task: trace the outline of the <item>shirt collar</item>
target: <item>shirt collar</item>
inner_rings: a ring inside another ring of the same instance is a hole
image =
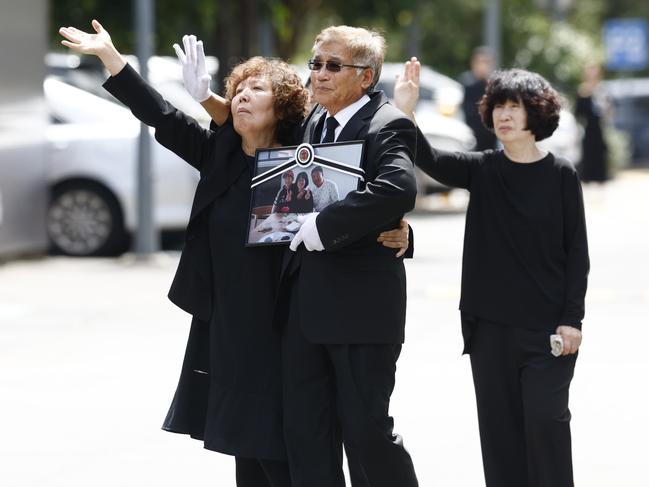
[[[336,136],[338,136],[344,127],[355,114],[366,104],[370,101],[370,97],[365,93],[361,98],[339,111],[334,117],[338,121],[339,125],[336,129]],[[330,116],[330,114],[327,110],[327,116]]]

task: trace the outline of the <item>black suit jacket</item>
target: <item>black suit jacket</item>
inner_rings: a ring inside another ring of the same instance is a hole
[[[363,140],[365,144],[363,165],[366,175],[362,188],[324,209],[317,218],[317,227],[325,250],[321,252],[307,252],[302,245],[298,250],[299,255],[289,257],[299,259],[300,313],[303,333],[313,343],[402,343],[404,339],[406,300],[406,277],[402,258],[395,258],[395,251],[376,243],[379,232],[396,228],[402,216],[415,206],[416,184],[413,166],[416,142],[416,131],[413,123],[389,103],[381,91],[370,95],[370,101],[359,110],[343,128],[337,141]],[[322,107],[316,107],[305,121],[303,141],[311,143],[318,123],[326,112]]]
[[[200,179],[195,193],[185,237],[185,243],[177,270],[169,292],[169,299],[179,307],[203,321],[208,321],[212,312],[212,299],[213,287],[210,264],[211,260],[207,231],[208,225],[203,221],[207,216],[209,204],[226,191],[247,167],[242,157],[234,157],[235,152],[240,151],[241,143],[240,137],[233,131],[213,131],[204,129],[193,119],[187,116],[166,101],[134,71],[129,64],[124,69],[104,82],[104,88],[129,108],[136,117],[146,124],[155,128],[156,140],[200,171]],[[216,163],[227,159],[228,164]],[[223,154],[224,149],[230,153]]]

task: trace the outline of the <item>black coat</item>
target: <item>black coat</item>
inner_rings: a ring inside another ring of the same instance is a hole
[[[284,249],[278,247],[244,247],[249,214],[252,159],[243,153],[240,138],[229,122],[217,131],[206,130],[167,102],[128,66],[105,83],[106,89],[128,106],[136,117],[155,128],[155,138],[201,172],[186,233],[186,241],[169,295],[173,302],[194,316],[179,385],[163,428],[170,431],[185,433],[204,440],[206,448],[238,456],[279,460],[285,459],[281,417],[281,384],[279,334],[271,325]]]
[[[305,291],[300,294],[300,313],[310,319],[302,321],[304,335],[313,343],[401,343],[404,339],[406,300],[406,277],[402,258],[395,258],[395,250],[377,244],[376,240],[380,232],[397,228],[401,217],[415,206],[416,184],[413,164],[416,144],[416,131],[413,123],[389,103],[381,91],[371,95],[370,101],[360,109],[344,127],[336,141],[361,140],[365,142],[363,165],[366,182],[360,190],[351,193],[345,198],[328,206],[317,216],[317,226],[325,251],[307,252],[301,245],[296,256],[289,255],[285,262],[285,272],[293,266],[289,259],[296,258],[299,262],[299,287]],[[317,126],[324,123],[324,108],[316,107],[305,122],[303,141],[313,141]]]
[[[127,106],[139,120],[156,129],[156,140],[201,172],[200,179],[195,193],[180,262],[169,293],[170,300],[179,307],[202,321],[208,321],[212,312],[212,281],[210,268],[206,263],[210,260],[205,211],[214,200],[225,192],[247,167],[243,161],[238,160],[236,165],[210,163],[221,159],[230,160],[240,148],[238,135],[232,131],[215,132],[203,129],[194,119],[187,117],[168,103],[136,73],[129,64],[121,72],[107,80],[104,86],[110,93]],[[228,149],[228,153],[220,152],[224,146]]]

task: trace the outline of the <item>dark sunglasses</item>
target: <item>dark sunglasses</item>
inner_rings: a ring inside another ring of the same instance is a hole
[[[311,59],[313,60],[309,60],[307,64],[309,69],[312,71],[319,71],[322,69],[323,65],[327,71],[332,72],[339,72],[344,67],[363,69],[369,68],[369,66],[364,66],[345,64],[335,61],[327,61],[325,62]]]

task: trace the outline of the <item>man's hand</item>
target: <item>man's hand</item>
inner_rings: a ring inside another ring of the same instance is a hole
[[[556,332],[558,334],[563,338],[563,351],[562,355],[566,355],[573,354],[577,352],[581,344],[582,340],[582,334],[580,330],[574,327],[567,325],[561,325],[557,327]]]
[[[209,98],[212,94],[210,87],[211,76],[207,73],[204,50],[202,41],[198,41],[195,35],[184,35],[182,39],[184,47],[184,53],[178,44],[174,44],[173,47],[182,66],[183,79],[185,88],[192,97],[198,102],[203,102]]]
[[[419,97],[419,85],[421,65],[415,56],[404,64],[404,70],[403,75],[397,75],[394,90],[394,105],[414,121],[414,113]]]
[[[400,249],[395,256],[400,257],[407,251],[409,244],[409,230],[407,221],[405,219],[401,219],[399,226],[399,228],[393,230],[382,232],[377,239],[378,242],[389,248],[396,248]]]
[[[300,243],[304,243],[304,245],[308,251],[321,251],[325,249],[320,239],[316,224],[316,219],[319,213],[316,212],[305,215],[299,215],[297,221],[302,224],[299,230],[291,242],[290,247],[291,251],[296,251]]]

